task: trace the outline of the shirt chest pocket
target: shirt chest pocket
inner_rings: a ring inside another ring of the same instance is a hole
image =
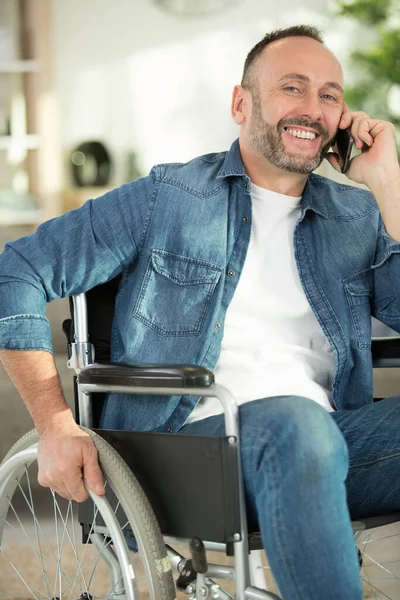
[[[355,332],[359,348],[371,348],[371,309],[372,287],[372,272],[369,270],[351,276],[343,280],[344,288],[347,301],[349,307],[352,326]]]
[[[165,335],[196,335],[200,333],[209,308],[214,290],[222,272],[218,266],[208,262],[160,250],[153,250],[149,261],[136,305],[134,309],[134,316],[150,327]]]

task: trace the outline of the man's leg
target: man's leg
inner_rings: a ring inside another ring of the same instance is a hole
[[[315,402],[306,398],[281,396],[254,401],[240,406],[240,424],[244,477],[250,524],[258,521],[271,567],[284,600],[361,600],[363,596],[357,554],[346,499],[345,481],[348,469],[348,454],[345,440],[330,414]],[[181,433],[197,434],[224,435],[224,422],[222,414],[182,427]]]
[[[395,396],[367,406],[357,410],[345,411],[338,411],[331,414],[342,433],[347,443],[349,454],[349,470],[346,482],[348,505],[352,519],[371,516],[400,511],[400,396]]]

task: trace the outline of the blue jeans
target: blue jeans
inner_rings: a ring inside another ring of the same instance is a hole
[[[283,396],[257,400],[240,406],[240,422],[243,469],[250,530],[256,531],[259,526],[272,570],[284,600],[362,600],[363,596],[357,552],[351,526],[351,519],[400,511],[400,396],[392,397],[356,410],[328,412],[312,400],[297,396]],[[194,434],[224,435],[224,415],[218,415],[182,427],[179,433]]]

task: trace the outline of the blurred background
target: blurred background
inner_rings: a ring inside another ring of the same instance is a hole
[[[227,149],[239,133],[230,116],[232,86],[240,82],[245,57],[252,46],[273,29],[304,23],[320,27],[328,46],[342,63],[345,72],[346,98],[351,108],[365,110],[376,117],[388,119],[400,127],[400,4],[398,0],[301,0],[123,0],[0,0],[0,250],[6,241],[33,232],[40,222],[79,206],[86,200],[147,173],[153,164],[160,162],[186,161],[199,154]],[[56,355],[65,351],[59,324],[69,310],[64,300],[49,305]],[[0,420],[8,437],[26,426],[19,415],[11,416],[8,401],[0,403]],[[14,393],[3,373],[0,388],[3,399]],[[325,160],[318,173],[341,180]],[[375,323],[376,335],[391,334]],[[9,445],[8,440],[0,435],[5,450]]]

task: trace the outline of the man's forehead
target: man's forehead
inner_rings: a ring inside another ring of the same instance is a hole
[[[295,74],[299,74],[310,81],[329,82],[335,82],[340,88],[343,84],[343,74],[341,66],[339,62],[333,54],[324,46],[312,38],[300,37],[293,37],[275,41],[265,48],[261,55],[258,67],[259,73],[265,81],[277,81],[283,77]]]

